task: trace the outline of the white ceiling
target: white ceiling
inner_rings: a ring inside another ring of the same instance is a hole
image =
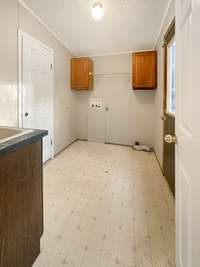
[[[91,18],[91,7],[94,0],[23,0],[30,9],[35,13],[47,24],[75,55],[80,56],[105,54],[150,49],[152,49],[158,35],[167,6],[169,0],[100,0],[104,5],[104,18],[100,21],[96,21]]]

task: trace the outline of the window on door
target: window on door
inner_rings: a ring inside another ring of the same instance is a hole
[[[167,46],[167,85],[166,90],[167,88],[166,97],[166,110],[167,112],[175,115],[176,105],[176,45],[175,38],[173,38],[169,43]]]

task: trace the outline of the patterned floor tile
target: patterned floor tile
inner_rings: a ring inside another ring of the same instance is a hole
[[[174,199],[164,178],[161,173],[155,157],[154,153],[136,152],[128,147],[77,141],[52,160],[46,163],[44,169],[44,216],[45,232],[41,241],[41,253],[33,267],[118,267],[164,267],[175,266],[175,206]]]

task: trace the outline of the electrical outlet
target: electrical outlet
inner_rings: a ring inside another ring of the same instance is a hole
[[[90,109],[98,111],[97,110],[99,111],[102,110],[103,106],[102,103],[102,99],[100,98],[91,98],[90,101]]]

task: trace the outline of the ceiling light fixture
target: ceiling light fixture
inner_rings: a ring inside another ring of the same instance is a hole
[[[104,14],[104,10],[103,6],[100,2],[96,2],[93,4],[92,11],[92,17],[96,20],[98,21],[102,19]]]

